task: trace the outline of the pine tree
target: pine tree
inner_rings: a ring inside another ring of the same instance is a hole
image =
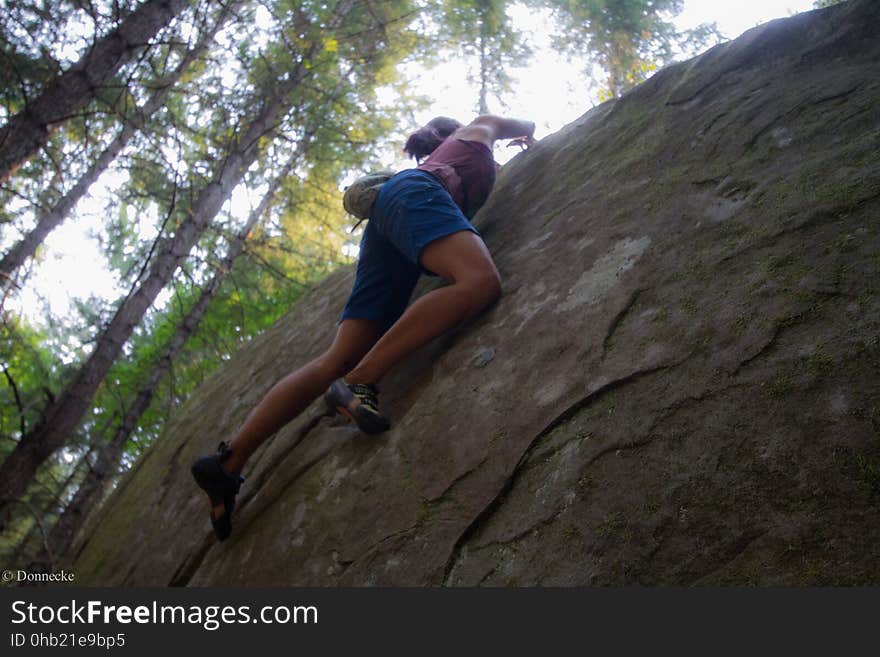
[[[92,353],[66,386],[44,410],[37,425],[22,438],[0,467],[0,503],[21,498],[42,463],[69,439],[91,404],[95,394],[132,332],[221,208],[270,140],[274,127],[290,109],[292,94],[308,75],[312,59],[324,49],[323,40],[312,40],[301,54],[295,68],[280,81],[267,81],[255,115],[249,120],[241,120],[244,126],[223,159],[218,162],[211,181],[199,194],[188,214],[181,219],[173,236],[163,241],[150,266],[149,271],[120,305],[109,324],[99,335]],[[354,5],[353,0],[342,0],[328,23],[329,29],[334,29]]]
[[[279,173],[266,192],[258,206],[251,211],[245,225],[231,240],[226,255],[214,268],[214,274],[202,288],[199,297],[179,324],[160,355],[155,361],[147,380],[138,392],[112,437],[99,451],[95,464],[91,467],[76,493],[49,533],[43,558],[63,554],[70,545],[83,522],[102,499],[106,485],[119,467],[125,445],[156,394],[160,382],[168,374],[186,342],[195,332],[217,292],[224,283],[236,262],[245,250],[248,237],[268,212],[284,179],[292,173],[305,149],[303,147]],[[306,135],[301,144],[307,146],[310,138]]]
[[[507,8],[510,3],[506,0],[448,0],[441,5],[438,38],[440,48],[451,48],[464,53],[470,58],[475,59],[471,80],[478,85],[479,93],[476,108],[479,114],[490,114],[488,99],[490,94],[498,96],[509,90],[511,82],[509,69],[525,63],[531,52],[520,32],[516,30],[507,14]]]
[[[147,0],[124,19],[116,29],[93,44],[79,61],[62,73],[46,87],[38,97],[29,102],[4,125],[0,127],[0,183],[4,180],[41,147],[47,143],[52,130],[90,102],[100,88],[112,78],[121,67],[143,49],[157,33],[189,5],[190,0]]]
[[[549,4],[561,30],[554,44],[560,51],[596,62],[607,76],[600,90],[600,99],[616,97],[645,79],[657,68],[670,62],[676,54],[676,48],[700,48],[718,34],[713,25],[704,25],[689,31],[679,31],[670,19],[682,10],[683,0],[552,0]]]
[[[9,249],[0,262],[0,289],[14,284],[16,273],[28,258],[33,257],[37,248],[53,230],[65,220],[90,187],[108,167],[154,113],[160,110],[174,87],[183,75],[208,48],[215,34],[242,3],[238,2],[223,7],[213,28],[205,31],[193,48],[189,49],[172,72],[157,83],[155,90],[146,102],[132,113],[119,132],[68,192],[50,208],[40,214],[37,218],[35,227]]]

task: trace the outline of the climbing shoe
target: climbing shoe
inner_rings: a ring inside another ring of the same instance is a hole
[[[354,421],[363,432],[369,434],[376,434],[387,430],[391,427],[388,419],[381,414],[378,408],[378,388],[370,384],[347,384],[340,378],[332,383],[324,396],[325,402],[331,411],[338,412]]]
[[[230,474],[223,469],[222,464],[233,451],[224,442],[220,442],[217,453],[197,459],[191,466],[191,472],[196,482],[208,495],[212,504],[211,519],[212,526],[217,537],[222,541],[229,537],[231,530],[231,517],[235,504],[235,498],[245,477]]]

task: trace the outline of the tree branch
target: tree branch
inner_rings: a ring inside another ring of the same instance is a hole
[[[12,390],[20,416],[20,428],[22,436],[26,435],[26,427],[25,412],[18,388],[13,378],[4,364],[3,371],[6,379]]]

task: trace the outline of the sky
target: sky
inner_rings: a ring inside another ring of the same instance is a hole
[[[581,64],[572,62],[550,50],[548,37],[549,29],[545,21],[536,21],[534,13],[521,6],[513,15],[517,28],[530,34],[531,42],[544,46],[528,68],[513,70],[513,76],[517,81],[515,93],[505,99],[507,107],[489,106],[492,112],[535,121],[538,125],[536,136],[540,137],[556,130],[573,121],[590,109],[598,101],[590,98],[590,93]],[[721,33],[728,39],[734,39],[750,28],[773,19],[812,9],[812,0],[685,0],[683,11],[672,21],[681,29],[693,28],[703,23],[716,22]],[[429,110],[417,114],[416,118],[425,123],[437,114],[464,117],[473,112],[477,91],[468,89],[460,82],[467,74],[463,63],[451,63],[432,70],[432,89],[438,101]],[[496,145],[496,159],[502,163],[514,154]]]
[[[79,217],[62,225],[47,239],[42,262],[36,268],[16,301],[6,306],[14,312],[19,311],[33,324],[42,325],[42,305],[34,291],[38,289],[48,302],[51,315],[57,318],[71,314],[73,298],[85,299],[92,295],[113,299],[122,293],[103,266],[103,259],[93,235],[100,233],[104,219],[102,194],[110,193],[98,183],[93,189],[93,198],[84,200],[78,209]],[[539,51],[527,68],[514,70],[515,89],[502,106],[490,106],[491,112],[536,121],[536,137],[540,138],[559,129],[589,110],[597,102],[592,99],[581,67],[548,50],[547,26],[526,10],[513,14],[517,27],[529,33]],[[683,12],[673,22],[684,29],[715,20],[723,36],[732,39],[758,24],[812,8],[812,0],[741,0],[734,2],[718,0],[685,0]],[[426,85],[421,92],[437,99],[427,111],[416,113],[415,118],[422,123],[437,115],[454,116],[465,122],[474,113],[476,90],[461,82],[467,77],[464,64],[449,63],[420,74]],[[241,191],[234,196],[231,206],[235,215],[246,213],[255,201]],[[500,143],[495,150],[496,159],[503,164],[519,149],[507,149]],[[394,163],[400,167],[410,166],[404,159]]]

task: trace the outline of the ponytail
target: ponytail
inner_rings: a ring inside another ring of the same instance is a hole
[[[418,161],[433,152],[444,140],[444,139],[437,130],[431,127],[425,126],[410,135],[403,150],[410,156]]]
[[[404,147],[404,151],[419,162],[421,158],[431,154],[444,140],[463,125],[456,120],[448,117],[439,116],[431,120],[426,125],[410,135]]]

